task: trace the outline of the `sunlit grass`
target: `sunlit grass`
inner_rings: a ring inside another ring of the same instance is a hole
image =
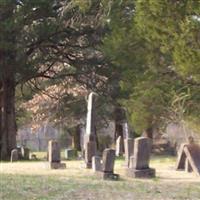
[[[124,164],[124,159],[122,158],[117,159],[115,163],[115,172],[120,174],[120,178],[119,181],[106,181],[102,180],[95,175],[92,170],[83,168],[83,161],[78,160],[66,161],[61,161],[66,163],[67,168],[63,170],[51,170],[46,168],[47,161],[39,161],[35,162],[25,161],[20,161],[12,163],[8,162],[4,162],[0,163],[0,199],[5,200],[61,200],[59,199],[68,200],[103,200],[131,200],[136,199],[141,200],[145,199],[150,200],[151,199],[159,200],[164,199],[168,200],[175,199],[186,199],[197,200],[200,196],[200,178],[197,178],[193,173],[179,172],[175,171],[173,168],[175,164],[175,158],[171,157],[161,156],[157,157],[153,156],[150,165],[156,168],[157,177],[153,179],[133,179],[126,176]],[[37,157],[42,159],[45,153],[37,153]]]

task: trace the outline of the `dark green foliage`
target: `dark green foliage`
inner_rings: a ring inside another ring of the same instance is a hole
[[[103,0],[92,1],[88,0],[83,2],[76,0],[65,1],[45,0],[24,0],[20,1],[10,0],[6,1],[2,0],[0,3],[0,88],[2,92],[0,95],[2,106],[0,116],[2,120],[3,127],[0,127],[0,137],[1,143],[0,150],[2,157],[8,157],[10,152],[16,145],[15,137],[16,133],[15,112],[15,96],[16,88],[19,84],[23,90],[24,83],[36,92],[44,89],[49,86],[72,79],[76,82],[80,83],[87,88],[95,89],[97,82],[100,88],[103,85],[102,74],[108,66],[107,62],[103,57],[102,53],[98,50],[97,46],[101,43],[101,39],[105,32],[104,23],[104,18],[108,10],[107,6],[102,5],[109,5],[109,1]]]
[[[199,93],[199,76],[200,56],[199,52],[200,42],[199,34],[200,28],[200,23],[199,19],[200,13],[200,2],[191,0],[186,1],[156,0],[138,0],[134,1],[121,1],[113,11],[113,19],[111,16],[111,34],[105,38],[104,46],[104,50],[116,67],[112,69],[119,72],[118,80],[120,84],[121,89],[118,94],[119,102],[126,107],[130,120],[138,133],[149,127],[159,128],[171,121],[181,122],[189,118],[195,119],[199,110],[199,99],[197,93]],[[129,9],[133,12],[128,12],[126,8],[127,4]],[[132,13],[128,18],[126,17],[128,13]]]

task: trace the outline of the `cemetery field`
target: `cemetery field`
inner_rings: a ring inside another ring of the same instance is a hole
[[[3,200],[130,200],[170,200],[174,199],[181,200],[196,200],[200,199],[200,178],[196,177],[193,173],[180,172],[174,171],[175,158],[171,157],[152,157],[150,166],[156,168],[156,173],[157,177],[153,179],[133,179],[126,177],[122,159],[117,159],[115,167],[115,172],[120,174],[120,181],[104,181],[95,176],[92,170],[84,169],[83,166],[83,161],[63,161],[67,164],[67,169],[61,170],[51,170],[45,168],[47,162],[43,161],[16,162],[12,163],[4,162],[0,163],[0,199]]]

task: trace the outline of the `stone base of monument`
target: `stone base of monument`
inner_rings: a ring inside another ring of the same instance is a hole
[[[127,174],[127,176],[134,178],[151,178],[155,177],[155,169],[151,168],[145,169],[138,169],[128,168],[126,172]]]
[[[64,163],[54,162],[50,162],[52,163],[48,163],[48,168],[51,169],[66,169],[66,164]]]
[[[117,174],[110,172],[105,172],[99,171],[94,173],[96,174],[96,175],[104,180],[118,180],[119,178],[119,174]]]

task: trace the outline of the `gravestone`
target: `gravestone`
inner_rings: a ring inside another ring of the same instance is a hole
[[[49,156],[48,161],[51,162],[60,162],[60,147],[57,141],[53,140],[50,140],[49,142],[48,151],[49,155],[47,156]]]
[[[101,157],[97,156],[93,156],[92,159],[92,168],[94,172],[101,171],[102,170]]]
[[[124,140],[125,154],[125,166],[128,167],[129,167],[130,157],[133,155],[134,151],[134,139],[132,138],[128,138]]]
[[[22,159],[27,160],[29,160],[30,154],[29,156],[30,152],[29,148],[23,147],[21,147],[21,153]]]
[[[115,155],[115,150],[111,149],[106,149],[103,151],[102,162],[102,171],[99,173],[102,178],[106,180],[118,180],[119,176],[119,175],[114,173],[114,169]]]
[[[150,154],[151,154],[152,140],[146,137],[140,137],[135,139],[134,148],[134,154],[130,158],[129,168],[127,170],[127,175],[131,177],[138,178],[146,178],[155,177],[155,169],[149,168]]]
[[[92,157],[96,155],[96,142],[90,141],[92,142],[87,142],[85,152],[85,160],[86,168],[92,168]]]
[[[114,169],[115,154],[115,150],[111,149],[105,149],[103,153],[102,162],[103,160],[102,171],[104,172],[113,173]]]
[[[48,157],[49,165],[50,169],[62,169],[66,168],[66,165],[63,163],[61,163],[60,152],[60,147],[57,141],[55,140],[50,140],[48,144]]]
[[[187,172],[195,172],[199,177],[200,173],[200,147],[197,143],[196,145],[194,139],[191,135],[189,138],[188,136],[188,143],[185,143],[181,145],[179,150],[178,153],[178,157],[176,166],[176,170],[184,170]]]
[[[116,141],[116,156],[122,156],[123,154],[123,140],[121,136],[119,136]]]
[[[189,161],[187,161],[189,166],[189,170],[193,171],[199,176],[200,174],[200,146],[196,144],[191,144],[189,145],[184,147],[184,151],[186,155],[186,159]],[[188,172],[188,169],[186,169],[187,170]],[[188,167],[187,165],[186,167]]]
[[[13,149],[11,152],[11,159],[10,160],[11,162],[18,161],[19,157],[18,156],[18,150],[17,149]]]
[[[77,150],[73,149],[65,149],[65,154],[64,152],[65,158],[66,159],[68,159],[69,160],[77,157]]]
[[[96,145],[95,127],[95,106],[94,108],[95,98],[96,94],[93,92],[92,91],[89,95],[88,99],[87,114],[86,129],[86,133],[84,137],[84,153],[85,163],[86,168],[92,168],[92,157],[96,155],[97,148]]]
[[[18,158],[19,160],[23,159],[21,148],[22,147],[18,147],[16,148],[18,152]]]

